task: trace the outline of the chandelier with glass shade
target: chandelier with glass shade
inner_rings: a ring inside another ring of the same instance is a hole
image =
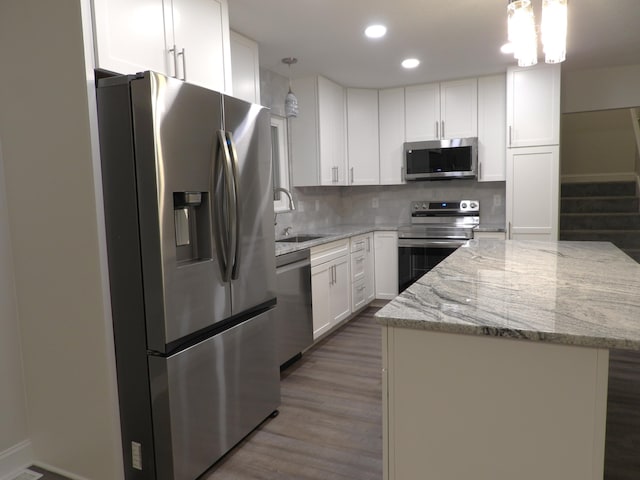
[[[513,50],[514,58],[518,61],[518,65],[523,67],[535,65],[538,60],[538,30],[536,23],[531,0],[510,0],[507,7],[508,19],[508,39]],[[539,30],[546,63],[559,63],[564,61],[566,56],[567,14],[567,0],[542,0],[542,19]]]

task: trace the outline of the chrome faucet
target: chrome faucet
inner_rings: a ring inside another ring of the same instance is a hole
[[[288,198],[289,202],[289,209],[294,212],[295,208],[295,207],[291,192],[285,188],[281,187],[278,187],[274,189],[274,196],[276,192],[280,192],[284,193]]]
[[[290,212],[295,210],[295,205],[290,191],[282,187],[278,187],[273,190],[274,194],[274,198],[277,192],[281,192],[285,194],[288,198],[289,202],[289,208]],[[277,225],[277,218],[278,212],[275,212],[274,217],[274,225]]]

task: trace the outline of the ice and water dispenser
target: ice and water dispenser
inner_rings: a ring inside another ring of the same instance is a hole
[[[173,196],[174,204],[174,216],[176,251],[176,259],[178,263],[189,263],[212,259],[211,244],[211,216],[209,208],[208,192],[174,192]]]

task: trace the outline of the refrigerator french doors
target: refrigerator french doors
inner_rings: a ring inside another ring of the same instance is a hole
[[[126,479],[194,480],[277,408],[279,401],[279,372],[276,358],[272,310],[275,303],[275,268],[269,114],[265,108],[149,71],[133,76],[116,76],[98,80],[97,93],[107,245]]]

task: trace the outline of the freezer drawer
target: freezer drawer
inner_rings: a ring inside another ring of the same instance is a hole
[[[275,410],[280,404],[279,366],[276,359],[273,309],[169,357],[149,357],[157,480],[192,480],[199,476]]]

